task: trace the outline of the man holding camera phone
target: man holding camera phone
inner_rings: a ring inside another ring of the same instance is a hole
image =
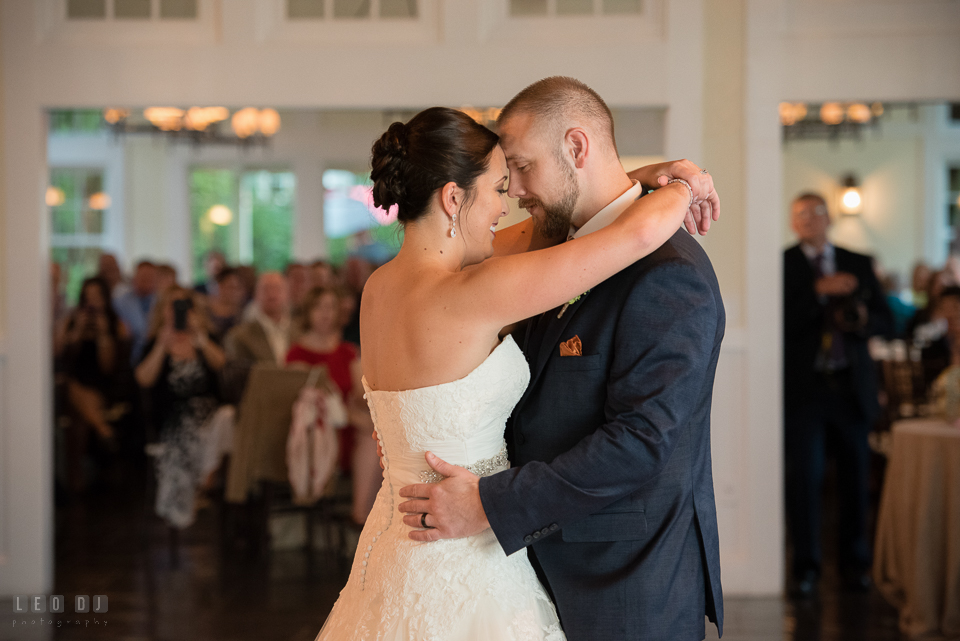
[[[890,332],[893,320],[873,268],[872,258],[834,246],[826,236],[831,223],[825,199],[817,193],[803,193],[792,202],[791,225],[800,242],[784,252],[784,389],[786,477],[786,502],[789,534],[793,544],[792,593],[800,597],[811,597],[817,589],[821,568],[821,496],[828,442],[836,455],[838,503],[838,563],[844,587],[861,591],[869,588],[870,547],[867,534],[868,471],[869,461],[868,434],[880,411],[876,370],[866,345],[869,337]]]

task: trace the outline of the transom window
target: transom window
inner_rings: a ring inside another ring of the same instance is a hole
[[[196,20],[198,16],[198,0],[66,0],[66,15],[69,20],[105,20],[112,19],[123,20],[128,19],[151,20],[163,19]]]
[[[418,0],[286,0],[287,10],[287,18],[293,20],[325,19],[363,19],[418,18]]]
[[[595,16],[640,15],[642,11],[642,0],[509,0],[509,8],[511,17],[545,17],[568,16]]]
[[[46,202],[51,219],[51,259],[60,264],[63,271],[68,302],[75,304],[83,278],[96,272],[98,259],[106,243],[107,219],[110,206],[110,198],[104,190],[104,172],[102,168],[51,168],[49,185],[46,192]]]

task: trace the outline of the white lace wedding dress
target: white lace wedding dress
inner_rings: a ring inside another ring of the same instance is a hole
[[[472,537],[418,544],[407,537],[410,530],[397,510],[399,489],[407,485],[440,480],[424,461],[424,451],[431,451],[450,463],[466,467],[482,476],[509,468],[503,435],[506,421],[530,380],[525,357],[509,335],[474,371],[458,381],[407,391],[372,391],[363,380],[367,399],[383,451],[384,481],[361,536],[349,579],[316,641],[564,641],[556,611],[530,565],[525,550],[506,557],[491,529]]]

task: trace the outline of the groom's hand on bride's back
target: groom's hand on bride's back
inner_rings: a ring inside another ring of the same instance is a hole
[[[425,457],[428,465],[445,479],[437,483],[417,484],[400,488],[400,496],[409,499],[398,506],[399,512],[404,513],[403,522],[414,529],[408,534],[412,540],[424,542],[465,537],[477,534],[490,527],[479,496],[479,477],[465,469],[445,462],[428,451]],[[428,529],[423,529],[423,518]]]
[[[712,223],[719,219],[720,204],[719,197],[715,189],[712,176],[708,173],[704,173],[700,167],[688,160],[682,159],[642,167],[628,173],[631,178],[637,180],[646,187],[654,188],[665,186],[669,180],[675,178],[685,180],[690,186],[693,192],[693,201],[684,220],[684,226],[691,235],[706,235]]]

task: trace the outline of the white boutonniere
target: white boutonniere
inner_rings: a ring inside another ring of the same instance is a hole
[[[563,306],[558,314],[557,318],[560,319],[570,306],[571,306],[590,293],[591,290],[587,290],[586,292],[575,297],[563,305]]]

